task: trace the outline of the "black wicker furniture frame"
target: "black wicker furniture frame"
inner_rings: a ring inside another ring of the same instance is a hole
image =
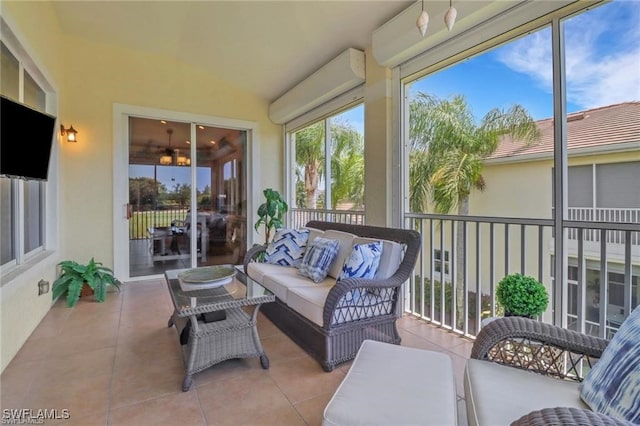
[[[319,362],[325,371],[332,371],[335,366],[353,359],[364,340],[374,340],[388,343],[399,344],[401,339],[396,327],[396,320],[402,314],[397,303],[403,283],[409,279],[415,265],[420,246],[421,236],[416,231],[410,230],[362,225],[343,224],[318,221],[311,221],[305,226],[325,231],[330,229],[351,233],[361,237],[388,240],[403,244],[406,248],[403,259],[394,275],[384,280],[354,278],[342,280],[332,287],[325,302],[323,310],[323,327],[319,326],[291,308],[277,297],[276,302],[264,305],[262,311],[272,322]],[[374,307],[370,305],[364,306],[357,302],[347,302],[344,295],[357,289],[360,293],[373,292],[385,299],[385,303]],[[260,253],[265,251],[265,246],[255,246],[247,252],[244,262],[244,270],[248,277],[247,267]],[[376,313],[371,316],[372,308]]]

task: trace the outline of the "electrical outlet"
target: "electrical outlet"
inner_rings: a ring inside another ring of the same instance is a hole
[[[48,293],[49,291],[49,281],[47,281],[43,279],[41,279],[38,283],[38,295],[42,295]]]

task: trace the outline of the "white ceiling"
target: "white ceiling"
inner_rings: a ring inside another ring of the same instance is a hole
[[[353,0],[221,1],[65,1],[55,0],[53,4],[64,32],[101,43],[113,44],[163,55],[206,69],[221,79],[266,99],[272,101],[349,47],[361,49],[371,45],[371,35],[374,30],[409,6],[413,1],[389,0],[385,1]]]

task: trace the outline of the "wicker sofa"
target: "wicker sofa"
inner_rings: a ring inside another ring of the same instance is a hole
[[[276,302],[264,305],[262,311],[270,320],[319,362],[325,371],[332,371],[335,366],[354,358],[363,341],[367,339],[396,344],[401,343],[395,322],[400,314],[398,300],[402,284],[408,280],[415,264],[420,247],[420,236],[416,231],[402,229],[312,221],[305,226],[315,233],[309,236],[309,241],[319,235],[329,238],[340,234],[341,243],[340,254],[334,262],[333,270],[340,269],[346,255],[350,251],[352,241],[367,239],[380,240],[402,250],[395,260],[386,259],[386,276],[380,276],[380,272],[372,279],[352,278],[336,281],[336,273],[330,273],[326,280],[319,284],[301,277],[294,268],[263,263],[255,261],[259,254],[266,250],[266,246],[255,246],[247,252],[244,262],[245,274],[276,294]],[[355,292],[364,296],[357,298],[348,297]],[[381,267],[387,249],[383,249]]]
[[[584,377],[585,372],[600,359],[609,341],[526,318],[518,317],[505,317],[496,319],[483,327],[476,339],[465,370],[464,383],[468,422],[470,426],[503,424],[524,425],[628,425],[631,424],[606,415],[594,412],[581,400],[578,386]]]

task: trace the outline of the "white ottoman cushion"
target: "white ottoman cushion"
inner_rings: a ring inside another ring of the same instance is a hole
[[[406,347],[369,340],[365,340],[361,346],[348,373],[324,410],[323,426],[338,425],[439,425],[457,425],[457,411],[455,381],[451,358],[442,353]]]

